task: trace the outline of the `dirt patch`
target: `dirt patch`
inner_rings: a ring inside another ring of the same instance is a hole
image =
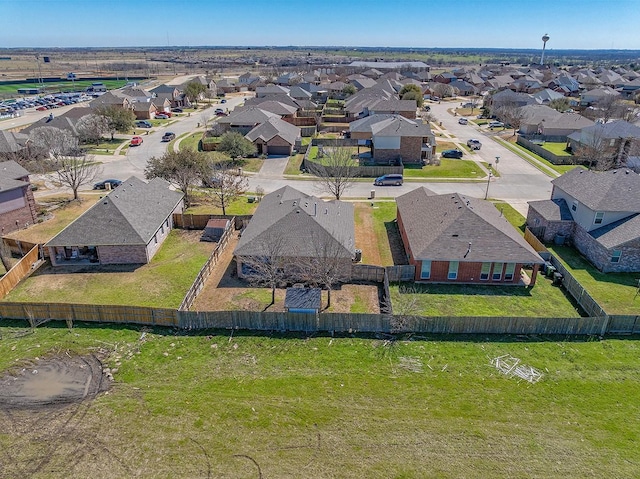
[[[371,213],[371,207],[367,204],[355,203],[355,212],[357,216],[355,231],[356,246],[363,251],[363,263],[378,265],[382,264],[381,255],[376,236],[374,233],[373,216]]]
[[[108,388],[109,382],[106,378],[100,361],[94,356],[74,356],[67,355],[46,359],[36,359],[9,373],[0,378],[0,408],[33,408],[48,405],[68,404],[82,401],[95,397],[99,392],[104,391]]]

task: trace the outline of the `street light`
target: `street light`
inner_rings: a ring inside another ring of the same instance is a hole
[[[487,177],[487,181],[484,199],[487,200],[488,196],[488,192],[489,188],[490,180],[492,176],[491,168],[491,164],[489,164],[489,172]]]

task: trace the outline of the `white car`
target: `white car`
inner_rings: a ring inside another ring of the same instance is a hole
[[[468,123],[468,119],[464,117],[461,117],[458,121],[459,124],[462,125],[467,125]]]
[[[503,123],[499,121],[492,121],[488,123],[489,128],[500,128],[500,127],[504,128],[504,123]]]
[[[467,142],[467,146],[472,150],[480,150],[482,146],[481,142],[479,140],[475,139],[469,139]]]

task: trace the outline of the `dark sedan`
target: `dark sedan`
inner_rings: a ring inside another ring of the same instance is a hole
[[[463,151],[456,149],[448,149],[450,150],[446,150],[442,151],[441,156],[444,158],[448,158],[461,159],[463,155]]]
[[[115,188],[121,185],[122,181],[121,180],[113,179],[107,179],[105,180],[94,184],[93,187],[94,190],[103,189],[107,189],[107,184],[109,184],[111,188]]]

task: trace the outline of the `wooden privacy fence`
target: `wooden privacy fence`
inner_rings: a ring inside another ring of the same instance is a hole
[[[534,249],[546,262],[550,259],[551,254],[541,241],[536,237],[532,230],[528,227],[525,227],[525,233],[524,238]]]
[[[174,227],[181,229],[204,229],[210,219],[228,219],[230,220],[235,219],[235,226],[237,229],[241,229],[247,221],[251,219],[252,215],[240,215],[236,216],[226,215],[202,214],[186,214],[176,213],[173,215]]]
[[[353,264],[352,267],[351,279],[354,281],[382,282],[384,278],[385,268],[380,266],[363,264]]]
[[[413,281],[415,277],[415,265],[396,265],[394,266],[388,266],[385,268],[388,276],[389,281],[394,282],[402,282]]]
[[[557,271],[563,275],[562,283],[563,287],[567,290],[580,306],[587,315],[592,316],[607,316],[604,310],[596,301],[582,286],[555,256],[551,255],[550,260]]]
[[[10,250],[12,254],[15,254],[21,256],[25,255],[25,253],[30,251],[30,250],[39,245],[36,243],[32,243],[24,241],[11,238],[3,237],[2,240],[4,246]],[[46,254],[46,250],[42,251]]]
[[[35,245],[30,249],[28,253],[17,262],[0,280],[0,299],[5,297],[18,283],[43,263],[39,263],[39,246]]]
[[[187,310],[191,307],[197,296],[204,287],[205,281],[210,275],[220,256],[224,250],[235,229],[235,217],[230,220],[218,243],[208,259],[199,272],[191,286],[187,292],[178,310]]]
[[[640,333],[640,316],[614,316],[569,318],[511,317],[442,317],[396,316],[388,314],[353,314],[331,313],[314,314],[277,312],[223,311],[201,312],[142,307],[109,305],[18,303],[0,302],[0,318],[35,321],[36,324],[52,320],[65,321],[76,321],[173,327],[196,330],[207,329],[243,329],[259,331],[337,332],[384,333],[409,332],[439,334],[533,334],[556,335],[595,335]]]

